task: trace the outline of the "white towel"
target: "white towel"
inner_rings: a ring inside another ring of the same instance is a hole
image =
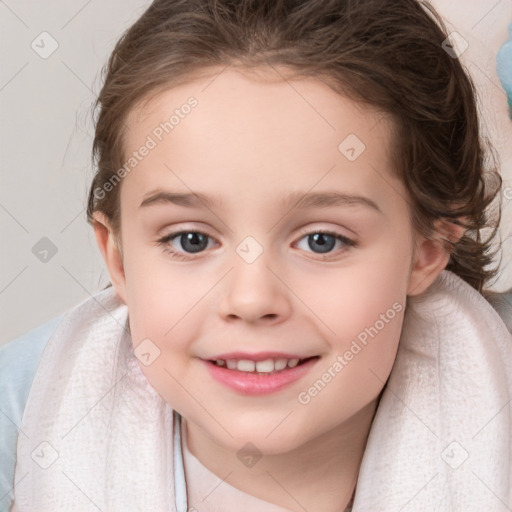
[[[143,374],[132,350],[127,321],[127,307],[120,302],[111,287],[80,304],[67,315],[47,344],[29,395],[18,440],[13,510],[27,512],[66,512],[169,511],[174,510],[173,448],[173,411],[153,389]]]
[[[512,508],[512,338],[501,318],[487,301],[475,290],[453,273],[444,270],[438,279],[423,295],[408,300],[400,344],[396,360],[373,422],[358,481],[354,511],[419,511],[504,512]]]
[[[453,273],[444,270],[434,284],[421,296],[408,299],[403,329],[396,361],[373,422],[358,481],[353,511],[504,511],[512,508],[512,339],[500,317],[481,295]],[[65,317],[46,347],[27,402],[18,443],[14,512],[165,511],[175,510],[173,466],[173,411],[153,389],[143,374],[133,353],[127,322],[127,310],[110,287],[80,304]]]

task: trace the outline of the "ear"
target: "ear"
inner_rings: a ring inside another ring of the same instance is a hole
[[[411,296],[418,295],[425,291],[436,279],[449,262],[450,256],[450,252],[449,245],[445,242],[448,240],[455,243],[461,238],[465,231],[465,227],[443,220],[438,220],[435,225],[434,231],[434,235],[428,238],[418,235],[410,273],[407,291],[407,295]]]
[[[94,212],[93,217],[93,226],[95,233],[97,243],[107,267],[111,280],[112,284],[121,300],[126,304],[126,283],[121,246],[120,242],[114,234],[107,217],[101,212]]]

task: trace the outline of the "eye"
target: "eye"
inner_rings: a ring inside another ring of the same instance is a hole
[[[190,259],[194,256],[188,256],[188,254],[195,254],[204,251],[208,246],[208,242],[211,237],[205,233],[197,231],[178,231],[169,234],[157,241],[157,244],[163,246],[164,250],[179,259]],[[182,251],[173,249],[173,244],[175,248],[177,245],[181,245]]]
[[[199,231],[187,231],[184,230],[171,233],[158,240],[157,244],[163,247],[165,252],[171,254],[173,258],[184,260],[189,260],[194,259],[194,255],[202,252],[211,247],[208,242],[214,239],[207,234]],[[297,245],[300,249],[317,254],[331,254],[337,244],[342,253],[352,247],[356,247],[357,243],[353,240],[345,236],[335,232],[317,230],[319,231],[304,231]],[[304,240],[305,243],[300,244]]]
[[[331,253],[337,244],[342,251],[348,250],[348,248],[357,246],[355,241],[345,236],[335,232],[325,231],[313,231],[313,232],[302,233],[306,235],[299,240],[298,247],[303,250],[310,250],[317,254],[322,254]],[[302,240],[305,242],[301,245]]]

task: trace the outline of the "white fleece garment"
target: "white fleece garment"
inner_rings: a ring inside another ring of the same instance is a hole
[[[147,381],[134,355],[127,324],[127,310],[110,287],[81,303],[66,315],[45,349],[28,398],[18,442],[14,512],[182,511],[181,486],[188,482],[189,510],[281,512],[285,510],[235,489],[224,482],[212,492],[212,485],[222,480],[208,471],[184,446],[185,476],[179,449],[174,452],[174,413]],[[372,425],[357,484],[353,511],[465,511],[503,512],[512,508],[512,338],[498,314],[477,291],[450,271],[443,271],[434,284],[423,295],[408,299],[398,355]]]

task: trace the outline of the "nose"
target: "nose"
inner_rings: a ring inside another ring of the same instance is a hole
[[[277,275],[277,269],[273,269],[264,253],[255,262],[248,263],[236,256],[239,260],[234,262],[234,268],[227,274],[219,305],[219,313],[224,320],[230,322],[238,320],[250,323],[263,323],[267,325],[279,323],[289,317],[291,309],[290,292],[286,285]]]

